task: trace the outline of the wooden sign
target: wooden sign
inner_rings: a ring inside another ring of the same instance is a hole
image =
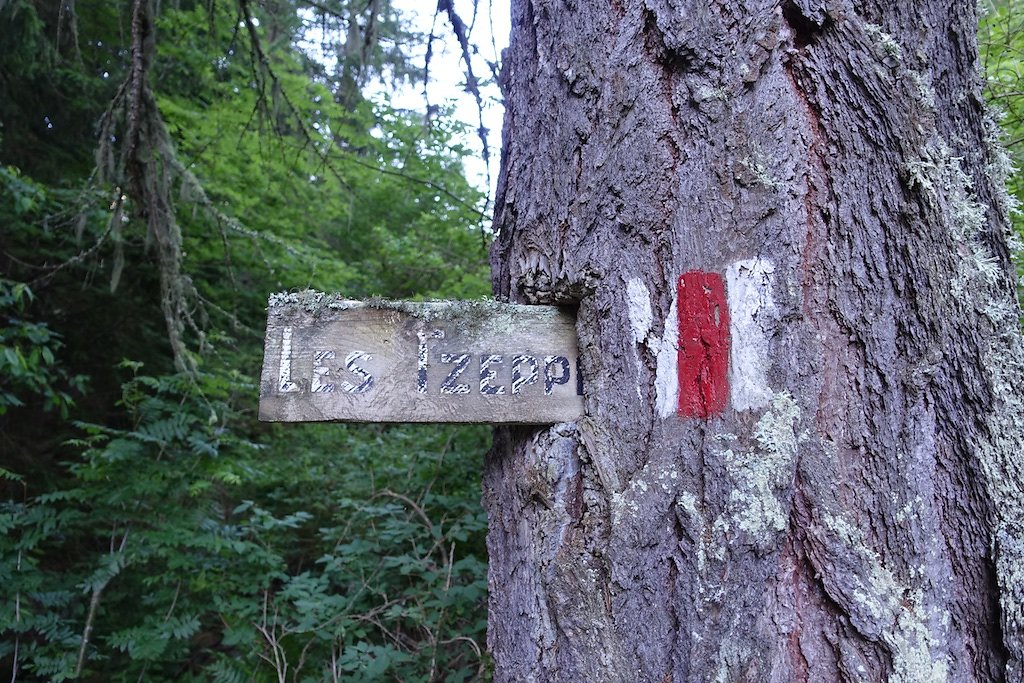
[[[577,419],[584,413],[574,316],[558,307],[517,305],[492,302],[359,302],[317,293],[275,294],[270,301],[260,396],[259,418],[264,421],[460,422],[465,423],[549,424]]]

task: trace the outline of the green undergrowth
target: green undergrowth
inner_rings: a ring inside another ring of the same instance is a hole
[[[270,429],[276,438],[251,441],[229,419],[231,394],[251,388],[244,377],[155,377],[138,374],[125,384],[122,404],[132,423],[124,428],[80,423],[81,436],[72,444],[82,455],[66,465],[66,480],[42,494],[5,502],[0,509],[0,579],[9,598],[0,609],[0,659],[18,656],[24,680],[87,678],[107,680],[274,680],[287,671],[288,680],[422,680],[430,670],[443,671],[447,680],[471,680],[483,676],[486,582],[483,537],[486,521],[478,503],[478,482],[464,473],[479,469],[480,449],[489,437],[483,430],[464,427],[289,426]]]
[[[13,681],[435,681],[486,680],[486,556],[479,473],[491,432],[485,427],[414,425],[266,425],[255,419],[269,293],[316,289],[355,299],[479,298],[489,292],[483,195],[466,180],[458,124],[440,106],[428,117],[361,94],[370,83],[423,77],[403,52],[414,38],[389,4],[327,0],[303,15],[290,2],[56,3],[0,0],[0,334],[0,670]],[[333,68],[310,58],[298,45],[313,23],[323,29],[340,57]],[[151,50],[142,89],[131,88],[134,49]],[[132,41],[139,9],[152,11],[152,30]]]

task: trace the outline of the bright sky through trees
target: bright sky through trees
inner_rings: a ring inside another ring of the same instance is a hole
[[[430,69],[430,83],[427,94],[431,105],[454,106],[454,115],[470,127],[463,142],[477,153],[466,161],[468,178],[482,187],[486,186],[487,170],[481,157],[481,142],[475,132],[481,118],[474,97],[465,89],[466,75],[460,47],[444,14],[435,14],[434,5],[410,0],[397,0],[395,4],[403,13],[407,13],[414,30],[427,35],[434,34],[438,38],[434,41]],[[493,81],[487,62],[500,64],[501,51],[507,46],[510,28],[510,12],[508,0],[489,0],[485,2],[462,0],[453,4],[470,31],[469,41],[479,52],[473,55],[474,73],[481,82],[481,94],[484,106],[483,124],[488,130],[487,140],[490,156],[490,196],[493,201],[500,155],[503,106],[497,86]],[[424,107],[422,89],[404,88],[390,95],[395,106],[415,109]],[[424,46],[416,53],[421,60],[425,52]]]
[[[479,82],[483,107],[482,124],[487,131],[490,168],[484,163],[481,142],[477,130],[481,123],[481,115],[475,97],[466,88],[466,72],[461,48],[446,13],[436,10],[436,4],[407,0],[395,0],[394,5],[408,21],[410,30],[425,37],[423,44],[407,47],[413,63],[422,66],[426,58],[426,37],[433,35],[429,68],[429,86],[425,93],[422,82],[411,85],[407,84],[374,82],[369,89],[368,96],[372,99],[385,99],[396,108],[422,111],[427,106],[452,107],[455,118],[467,125],[466,133],[458,137],[458,141],[474,151],[474,155],[465,160],[468,179],[482,189],[486,187],[490,176],[490,197],[493,202],[500,156],[502,119],[504,111],[498,87],[494,80],[491,65],[500,65],[502,50],[507,47],[510,29],[510,11],[508,0],[455,0],[455,10],[466,25],[471,48],[474,74]],[[325,42],[316,24],[310,22],[309,37],[304,46],[308,53],[329,64],[335,60],[333,53],[324,51],[321,46]]]

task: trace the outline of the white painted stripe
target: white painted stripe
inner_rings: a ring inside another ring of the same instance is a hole
[[[730,318],[730,394],[733,408],[738,411],[764,408],[772,401],[773,393],[766,378],[769,365],[768,340],[779,319],[772,295],[772,280],[775,266],[768,260],[748,259],[735,262],[729,266],[726,273]]]
[[[645,375],[638,348],[642,344],[647,344],[653,324],[653,316],[651,308],[649,291],[641,279],[632,277],[627,283],[627,308],[634,345],[632,351],[638,384],[635,389],[638,398],[642,400],[643,396],[639,382]]]
[[[627,284],[627,298],[628,312],[634,343],[639,344],[645,342],[651,330],[653,321],[649,291],[640,278],[631,278]]]
[[[664,418],[676,415],[678,408],[679,395],[677,362],[678,350],[678,334],[677,291],[676,287],[672,287],[672,302],[668,316],[665,322],[663,335],[658,345],[657,354],[657,372],[655,385],[656,391],[656,407],[659,415]]]
[[[280,356],[278,391],[280,393],[289,393],[298,392],[300,389],[299,385],[291,380],[291,366],[293,357],[292,342],[292,337],[293,331],[291,326],[285,326],[282,331],[281,358]]]

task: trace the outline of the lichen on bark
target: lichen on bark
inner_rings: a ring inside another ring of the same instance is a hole
[[[791,396],[784,392],[774,397],[769,408],[761,416],[753,432],[757,446],[747,451],[731,448],[725,450],[722,455],[726,470],[733,483],[728,499],[729,516],[734,526],[747,535],[751,544],[766,551],[777,547],[777,534],[786,531],[790,520],[788,495],[794,473],[800,435],[796,431],[800,418],[800,409]]]

